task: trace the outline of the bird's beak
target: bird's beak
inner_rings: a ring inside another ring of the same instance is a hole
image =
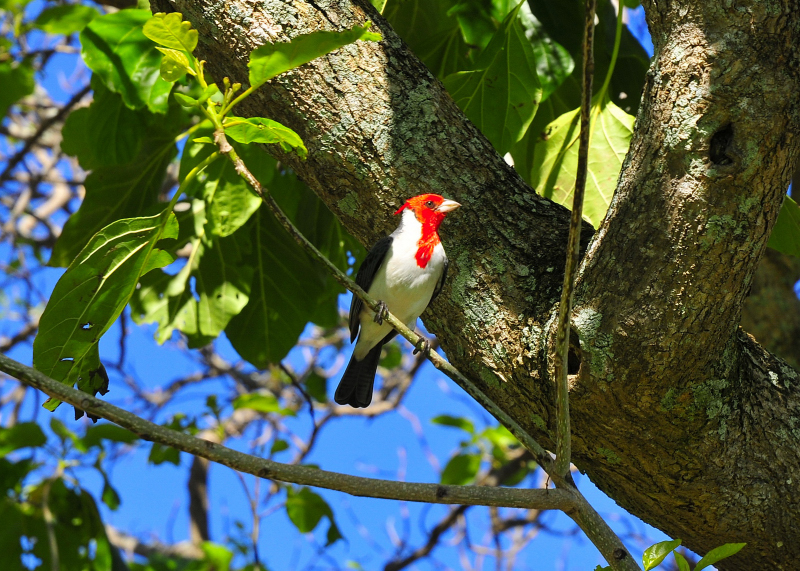
[[[455,201],[445,199],[438,207],[436,210],[439,212],[446,213],[458,208],[462,205]]]

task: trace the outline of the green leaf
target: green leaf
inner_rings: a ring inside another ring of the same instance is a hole
[[[120,220],[109,225],[96,234],[79,254],[59,280],[40,320],[39,332],[34,341],[34,367],[60,382],[67,380],[74,366],[78,364],[117,318],[135,289],[141,272],[159,239],[177,236],[178,225],[174,215],[167,210],[155,216]]]
[[[602,222],[614,193],[621,166],[628,149],[633,127],[634,119],[606,98],[600,103],[595,101],[591,111],[592,123],[589,148],[587,177],[583,211],[583,216],[596,227]],[[531,177],[531,184],[543,195],[568,208],[572,207],[578,156],[580,123],[579,110],[576,109],[561,116],[548,126],[544,138],[537,143]]]
[[[455,16],[457,20],[467,45],[478,47],[479,51],[487,47],[498,28],[498,22],[502,22],[517,6],[519,2],[502,0],[497,1],[471,0],[461,0],[449,10],[448,14]]]
[[[157,48],[163,55],[160,67],[161,78],[168,82],[172,82],[176,81],[188,73],[195,76],[195,73],[191,66],[188,58],[184,52],[172,49],[158,46]]]
[[[234,409],[244,408],[253,410],[264,413],[278,413],[284,415],[289,415],[294,416],[294,412],[281,406],[274,395],[267,393],[249,393],[238,396],[233,402]]]
[[[441,484],[450,485],[465,485],[473,482],[480,468],[481,458],[478,454],[459,454],[450,459],[441,474]]]
[[[667,556],[682,543],[680,539],[674,539],[676,540],[663,541],[655,544],[647,548],[644,552],[642,560],[643,561],[644,571],[648,571],[659,565]]]
[[[201,335],[216,338],[225,328],[231,319],[241,311],[248,302],[254,269],[243,262],[250,250],[249,236],[243,232],[233,236],[215,239],[211,244],[206,243],[195,276],[198,299],[198,328]]]
[[[54,6],[44,9],[33,23],[34,27],[40,29],[49,34],[59,34],[68,35],[80,31],[90,22],[100,15],[97,10],[89,6],[77,4],[66,4],[64,5]]]
[[[225,133],[235,141],[246,144],[253,143],[279,144],[286,153],[294,149],[301,159],[306,159],[308,151],[299,135],[291,129],[275,121],[259,117],[246,119],[239,117],[232,117],[225,121]]]
[[[688,562],[684,556],[677,551],[672,551],[673,555],[675,559],[676,564],[678,568],[678,571],[691,571],[690,566]]]
[[[121,165],[115,164],[96,168],[85,180],[86,195],[79,209],[67,221],[57,241],[48,264],[52,266],[67,266],[98,230],[117,220],[142,216],[152,213],[157,204],[167,168],[177,152],[174,139],[188,119],[180,107],[174,106],[167,115],[158,117],[160,124],[147,122],[147,137],[141,142],[141,150],[134,160]],[[97,139],[97,145],[113,136],[109,133]],[[157,116],[147,113],[146,118],[155,120]],[[100,151],[95,150],[95,159],[99,156]],[[123,136],[123,132],[111,129]]]
[[[101,447],[104,440],[128,444],[132,444],[137,441],[139,437],[126,429],[110,423],[104,423],[90,426],[82,439],[84,445],[87,449],[93,447]]]
[[[704,556],[697,564],[694,571],[700,571],[705,568],[715,564],[721,560],[732,556],[739,552],[743,548],[745,547],[746,543],[727,543],[725,544],[713,549]]]
[[[198,41],[198,32],[192,29],[190,21],[182,21],[182,14],[175,12],[167,14],[163,13],[157,13],[144,23],[143,31],[144,35],[156,43],[175,50],[184,50],[190,53],[196,48]]]
[[[231,562],[233,557],[233,553],[223,546],[209,541],[201,543],[201,548],[204,552],[206,561],[209,563],[209,571],[229,571]]]
[[[286,505],[287,514],[292,522],[301,533],[309,533],[315,529],[323,516],[328,517],[330,524],[326,538],[326,547],[343,538],[335,522],[332,510],[322,497],[303,486],[297,493],[290,487],[287,491],[288,495]]]
[[[87,66],[100,76],[110,90],[121,94],[126,105],[134,110],[146,106],[153,112],[166,113],[168,105],[168,95],[173,85],[160,77],[160,69],[162,57],[155,45],[143,34],[143,26],[151,17],[149,10],[137,9],[127,9],[96,18],[84,28],[80,35],[83,59]]]
[[[101,497],[102,501],[113,511],[117,510],[121,502],[119,495],[110,483],[108,479],[104,477],[104,484]]]
[[[267,364],[281,360],[295,344],[306,324],[315,314],[319,304],[329,300],[327,283],[314,262],[300,247],[266,208],[262,207],[254,218],[252,225],[253,252],[248,263],[256,269],[248,303],[240,313],[231,319],[226,330],[227,337],[239,354],[257,367],[264,368]]]
[[[371,0],[371,2],[376,9],[379,13],[383,13],[384,10],[387,2],[387,0]]]
[[[198,100],[186,95],[181,93],[176,92],[172,94],[176,100],[181,106],[189,108],[198,106],[199,102]]]
[[[46,438],[40,427],[35,422],[25,422],[16,424],[10,428],[0,428],[0,457],[3,457],[12,451],[27,447],[36,447],[43,446],[46,442]]]
[[[276,439],[271,447],[270,452],[271,454],[275,454],[289,449],[289,445],[286,441],[281,439]]]
[[[493,445],[504,449],[510,447],[519,445],[518,441],[508,429],[501,425],[498,426],[487,428],[480,435],[490,441]]]
[[[796,202],[789,196],[785,196],[779,216],[770,236],[768,246],[785,254],[796,256],[800,257],[800,208]]]
[[[94,98],[90,106],[73,111],[68,117],[62,131],[63,140],[62,149],[65,153],[77,157],[83,169],[90,170],[105,166],[125,164],[133,160],[141,150],[152,115],[144,109],[136,111],[132,110],[125,105],[120,95],[109,91],[101,81],[95,79],[92,83]]]
[[[567,50],[562,46],[551,39],[541,24],[531,13],[526,3],[520,11],[519,20],[525,31],[525,35],[531,43],[536,63],[537,76],[542,86],[542,103],[568,78],[575,68],[574,61]]]
[[[360,39],[378,41],[382,39],[379,33],[367,31],[371,26],[371,22],[367,22],[362,26],[357,25],[350,29],[342,32],[320,31],[298,36],[287,43],[266,44],[253,51],[248,65],[250,69],[249,80],[251,87],[256,88],[262,85],[267,81],[282,73],[300,66]]]
[[[470,434],[474,434],[474,424],[468,419],[461,417],[456,417],[448,415],[440,415],[431,419],[431,423],[446,426],[458,428],[465,431]]]
[[[379,363],[381,367],[388,369],[392,369],[400,365],[402,358],[402,351],[397,343],[390,343],[383,346],[383,352]]]
[[[13,463],[5,458],[0,457],[0,494],[5,497],[8,491],[12,490],[16,493],[21,493],[22,484],[26,476],[39,466],[32,459],[28,458]],[[2,431],[0,431],[0,441],[2,441]],[[0,542],[0,549],[2,549],[2,542]],[[2,553],[8,553],[6,549]],[[1,537],[3,532],[0,532]]]
[[[0,91],[0,119],[5,116],[9,108],[19,100],[24,97],[33,93],[35,83],[34,80],[34,71],[30,63],[26,62],[17,64],[11,61],[0,62],[0,83],[3,87]]]
[[[414,53],[424,62],[434,75],[441,79],[454,72],[466,69],[470,66],[466,56],[470,49],[464,40],[457,20],[448,14],[452,4],[447,0],[388,0],[384,11],[384,15],[392,27],[411,48]]]
[[[312,371],[306,378],[304,382],[305,388],[308,394],[313,398],[319,402],[324,403],[328,402],[327,391],[327,379]]]
[[[166,462],[171,463],[177,466],[180,464],[180,451],[176,449],[154,442],[151,449],[148,459],[149,462],[154,465],[159,465]]]
[[[521,4],[507,16],[476,64],[477,71],[458,72],[445,78],[444,84],[457,104],[467,116],[487,137],[500,154],[504,154],[523,137],[535,114],[542,95],[542,87],[536,71],[537,64],[533,49],[518,18]]]

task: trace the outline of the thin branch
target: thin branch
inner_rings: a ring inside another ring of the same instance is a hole
[[[569,406],[568,372],[567,368],[569,348],[570,318],[575,278],[579,261],[580,236],[583,202],[587,172],[591,102],[592,98],[592,82],[594,70],[593,49],[594,24],[596,8],[596,0],[586,0],[584,40],[583,45],[583,89],[582,93],[580,138],[576,179],[568,240],[566,264],[561,298],[559,306],[556,347],[554,357],[554,368],[557,390],[557,433],[555,471],[560,477],[564,477],[569,471],[571,460],[571,440]]]
[[[476,505],[541,509],[556,509],[571,513],[576,507],[576,492],[570,489],[533,490],[398,482],[347,475],[304,466],[288,465],[247,454],[147,421],[134,414],[50,378],[42,373],[0,354],[0,370],[26,384],[62,401],[119,425],[147,440],[159,443],[258,477],[339,491],[358,496],[442,504]]]
[[[237,173],[247,181],[290,235],[314,258],[326,267],[338,283],[359,297],[372,310],[377,313],[379,309],[378,301],[374,299],[362,288],[349,278],[302,235],[271,196],[249,170],[227,140],[222,130],[217,130],[213,136],[222,154],[226,154],[233,163]],[[437,353],[432,351],[427,355],[435,367],[455,381],[509,430],[534,456],[537,462],[548,473],[554,472],[552,458],[516,421],[503,411],[456,368]],[[423,338],[389,312],[384,320],[389,324],[413,345],[417,346]],[[557,484],[568,485],[567,481],[552,473],[551,476]]]

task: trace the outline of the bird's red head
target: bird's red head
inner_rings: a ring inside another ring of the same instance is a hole
[[[417,244],[417,250],[415,258],[419,267],[425,268],[430,260],[435,246],[439,243],[438,228],[448,212],[458,208],[460,204],[436,194],[424,194],[408,199],[401,208],[394,214],[398,214],[407,209],[413,211],[421,226],[421,234]]]
[[[461,205],[454,201],[446,199],[439,195],[435,194],[423,194],[408,199],[401,208],[394,213],[399,215],[403,210],[408,209],[412,210],[415,214],[417,219],[423,226],[436,231],[448,212],[457,208]]]

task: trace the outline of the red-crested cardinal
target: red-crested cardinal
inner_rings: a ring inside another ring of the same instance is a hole
[[[335,402],[348,405],[356,408],[368,406],[372,401],[373,386],[382,347],[398,333],[390,325],[382,323],[386,312],[390,312],[413,330],[417,319],[441,290],[447,273],[448,261],[438,234],[438,228],[448,212],[458,208],[461,204],[434,194],[425,194],[408,199],[395,214],[402,214],[400,225],[392,234],[379,240],[368,253],[357,274],[355,282],[381,303],[381,310],[376,314],[364,305],[361,299],[354,295],[351,304],[349,318],[351,342],[358,338],[353,354],[335,393]],[[430,343],[425,340],[416,350],[429,351]]]

